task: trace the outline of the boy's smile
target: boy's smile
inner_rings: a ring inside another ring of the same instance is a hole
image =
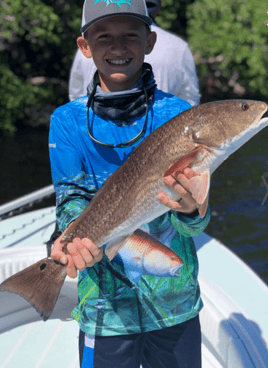
[[[129,64],[127,63],[131,62],[132,59],[130,58],[131,59],[119,60],[111,60],[107,59],[107,62],[110,64],[114,64],[118,65]]]
[[[120,91],[128,89],[134,85],[140,77],[142,72],[142,65],[144,60],[145,54],[149,54],[152,50],[156,40],[156,35],[154,32],[150,33],[144,22],[132,16],[126,16],[116,15],[101,20],[91,26],[86,33],[85,38],[79,37],[77,41],[78,45],[83,53],[87,57],[93,57],[94,62],[98,70],[100,80],[102,89],[106,92],[111,91]]]

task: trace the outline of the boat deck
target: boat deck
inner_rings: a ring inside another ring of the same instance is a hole
[[[203,368],[263,368],[268,367],[268,320],[267,316],[268,294],[268,288],[250,268],[218,241],[204,234],[194,238],[199,258],[200,270],[199,280],[204,307],[200,314],[202,333],[202,354]],[[78,368],[78,324],[70,317],[70,313],[77,300],[76,280],[67,278],[51,318],[44,323],[33,308],[22,298],[16,295],[8,293],[0,293],[0,344],[1,348],[0,363],[0,368],[13,368],[19,366],[23,368],[57,368]],[[46,247],[43,243],[48,240],[54,229],[55,215],[55,209],[53,207],[32,212],[9,219],[0,222],[0,234],[5,235],[0,243],[0,282],[13,274],[46,256]]]

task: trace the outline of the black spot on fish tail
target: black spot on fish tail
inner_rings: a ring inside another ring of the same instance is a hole
[[[23,270],[13,275],[4,281],[0,286],[0,291],[5,291],[19,295],[29,302],[36,310],[45,322],[50,317],[55,305],[66,276],[66,267],[60,263],[49,258],[45,258]]]
[[[45,269],[46,267],[46,263],[42,263],[40,266],[40,269],[41,271]]]

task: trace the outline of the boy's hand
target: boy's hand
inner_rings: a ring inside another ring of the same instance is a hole
[[[163,192],[159,193],[157,197],[159,201],[172,210],[177,211],[184,213],[189,214],[193,213],[197,208],[201,217],[205,216],[208,204],[208,195],[207,197],[202,205],[199,205],[193,197],[190,191],[190,183],[189,179],[197,175],[199,175],[192,170],[193,169],[187,168],[181,173],[175,173],[174,176],[170,175],[163,178],[164,183],[175,191],[182,198],[178,202],[174,201],[170,198]]]
[[[62,250],[64,243],[59,242],[64,235],[67,230],[67,228],[63,233],[54,243],[53,248],[51,254],[51,258],[55,259],[62,263],[66,265],[67,271],[68,276],[72,278],[77,277],[77,270],[83,270],[87,267],[93,267],[95,263],[99,262],[103,256],[103,248],[98,248],[92,241],[87,238],[79,239],[81,238],[74,238],[73,242],[68,244],[67,247],[69,254],[65,254]]]

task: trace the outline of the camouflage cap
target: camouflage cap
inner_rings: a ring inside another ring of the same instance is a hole
[[[82,20],[81,31],[84,36],[84,32],[93,24],[102,19],[110,16],[119,15],[128,15],[136,17],[140,19],[144,22],[149,26],[152,24],[152,19],[149,17],[146,5],[144,0],[85,0],[83,8]]]

